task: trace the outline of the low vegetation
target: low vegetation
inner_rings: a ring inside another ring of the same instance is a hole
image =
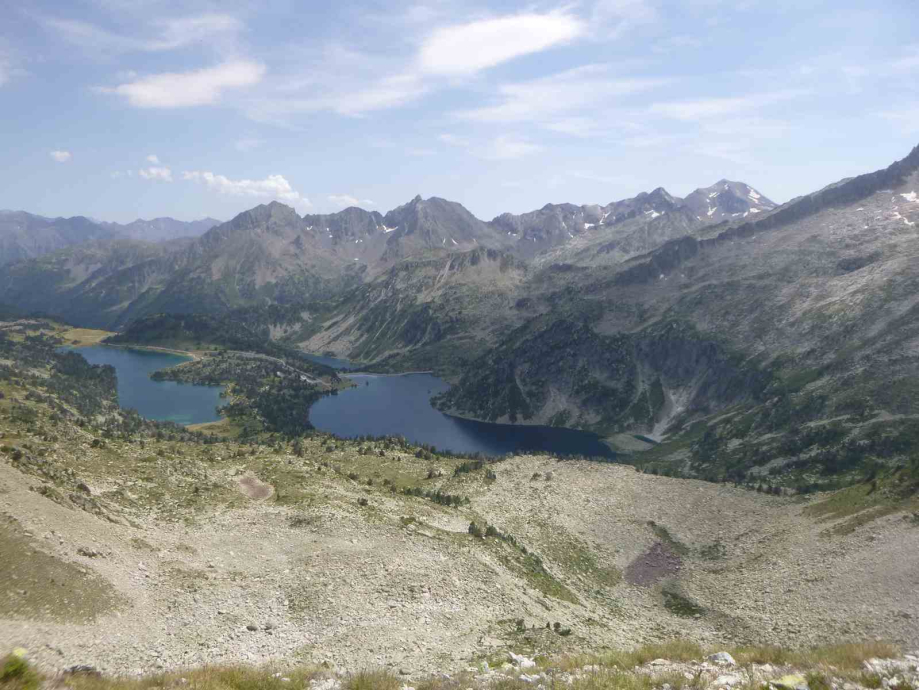
[[[847,682],[861,688],[888,687],[911,690],[908,679],[894,677],[893,681],[865,671],[865,661],[900,657],[900,649],[887,643],[853,643],[804,649],[769,647],[706,648],[680,639],[621,651],[611,651],[597,655],[553,655],[537,657],[534,663],[512,655],[507,662],[491,661],[501,670],[489,670],[489,664],[480,664],[460,673],[440,674],[406,680],[389,670],[367,670],[337,675],[321,667],[279,665],[263,666],[210,666],[135,678],[103,676],[91,668],[75,668],[61,676],[45,676],[28,663],[26,650],[20,650],[0,660],[0,690],[34,690],[46,683],[74,690],[148,690],[186,686],[200,690],[280,690],[288,688],[335,688],[339,690],[398,690],[409,685],[420,690],[463,690],[467,688],[497,688],[503,690],[521,690],[534,687],[534,680],[545,688],[583,690],[652,690],[665,684],[678,690],[698,690],[714,686],[715,675],[729,675],[739,670],[752,675],[758,666],[773,669],[759,675],[783,687],[784,678],[799,677],[809,690],[827,690]],[[709,665],[707,670],[699,663],[715,652],[726,652],[736,660],[738,667]],[[753,690],[770,684],[735,681],[731,687]],[[565,632],[558,623],[549,628],[558,634]],[[646,664],[665,660],[667,664],[654,668]]]

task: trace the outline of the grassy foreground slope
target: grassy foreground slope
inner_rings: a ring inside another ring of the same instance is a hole
[[[564,655],[540,656],[534,659],[510,653],[505,660],[480,661],[452,674],[443,673],[410,679],[391,671],[373,669],[340,674],[324,667],[273,665],[259,667],[227,666],[193,668],[136,678],[104,678],[91,669],[82,669],[52,678],[37,673],[29,663],[25,649],[0,661],[0,686],[7,690],[34,690],[42,682],[80,690],[140,690],[187,685],[204,690],[247,690],[301,687],[346,690],[400,690],[409,686],[424,690],[453,690],[489,688],[508,690],[533,687],[584,690],[650,690],[664,686],[684,690],[714,687],[790,689],[796,687],[818,690],[841,687],[858,688],[886,687],[905,690],[915,687],[919,672],[915,655],[904,656],[895,646],[882,643],[846,644],[813,648],[797,652],[777,647],[704,648],[691,642],[676,640],[667,643],[643,646],[629,651],[612,651],[597,655]]]
[[[143,420],[115,407],[111,369],[87,366],[78,355],[59,355],[45,339],[0,339],[0,530],[5,548],[0,564],[0,649],[26,648],[37,667],[51,671],[85,663],[111,674],[162,671],[227,664],[323,665],[347,673],[372,667],[417,677],[507,660],[510,652],[540,657],[571,656],[683,638],[705,646],[764,644],[797,648],[877,637],[910,647],[919,644],[915,621],[919,615],[919,507],[914,496],[888,492],[883,476],[854,503],[839,493],[810,497],[766,495],[729,486],[643,474],[630,467],[543,456],[518,456],[494,463],[431,454],[397,439],[341,441],[316,432],[292,439],[266,430],[244,443]],[[38,558],[48,565],[29,571]]]

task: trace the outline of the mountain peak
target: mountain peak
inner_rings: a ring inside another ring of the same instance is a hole
[[[708,187],[697,189],[685,198],[684,202],[698,219],[716,222],[746,217],[750,215],[773,210],[778,206],[745,182],[722,179]]]

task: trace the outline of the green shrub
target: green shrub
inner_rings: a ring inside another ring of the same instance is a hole
[[[5,690],[34,690],[38,688],[40,681],[38,674],[33,670],[26,659],[21,656],[14,654],[4,658],[0,667],[0,686]]]

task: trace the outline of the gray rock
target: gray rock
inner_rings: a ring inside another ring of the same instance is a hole
[[[718,652],[707,657],[707,661],[708,661],[714,664],[736,666],[736,661],[729,653],[721,651],[723,652]]]

